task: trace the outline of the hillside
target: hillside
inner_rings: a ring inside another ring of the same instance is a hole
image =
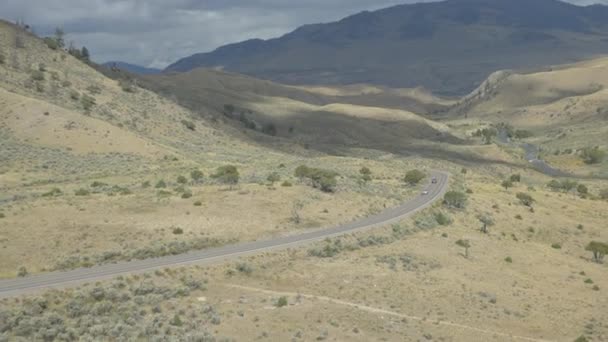
[[[440,94],[462,95],[473,89],[495,70],[510,69],[525,69],[580,60],[608,52],[608,7],[599,5],[584,7],[576,6],[555,0],[448,0],[443,2],[423,3],[397,6],[373,12],[363,12],[332,23],[303,26],[279,38],[267,40],[255,39],[221,47],[212,52],[197,54],[180,60],[168,67],[166,71],[186,71],[201,67],[218,68],[290,84],[343,84],[368,83],[403,88],[422,86]]]
[[[555,66],[531,73],[517,73],[504,71],[496,72],[474,91],[444,113],[440,117],[467,117],[469,121],[483,121],[497,123],[508,123],[516,128],[532,131],[535,136],[527,140],[540,146],[544,157],[564,169],[585,174],[608,175],[608,160],[596,165],[585,165],[580,157],[580,151],[586,148],[598,147],[604,150],[608,149],[608,125],[606,125],[608,118],[608,59],[600,58],[577,63]]]

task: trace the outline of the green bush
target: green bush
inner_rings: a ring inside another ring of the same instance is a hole
[[[27,270],[24,266],[20,266],[18,269],[17,276],[20,277],[24,277],[28,275],[28,271]]]
[[[563,246],[559,243],[553,243],[551,246],[552,248],[557,249],[561,249],[562,247]]]
[[[190,176],[193,181],[197,183],[201,181],[203,179],[204,175],[200,170],[193,170],[192,172],[191,170]]]
[[[280,308],[288,305],[288,301],[286,297],[284,295],[277,300],[276,306]]]
[[[520,203],[526,206],[531,207],[535,201],[532,197],[532,196],[526,193],[525,193],[519,192],[521,193],[517,193],[516,197],[519,199]]]
[[[505,260],[505,262],[510,263],[514,262],[513,261],[511,257],[506,257]]]
[[[155,188],[159,189],[166,188],[167,186],[166,182],[164,180],[160,180],[156,183]]]
[[[77,196],[86,196],[90,195],[90,191],[87,189],[82,188],[77,190],[76,189],[75,194]]]
[[[172,229],[172,233],[176,235],[180,235],[184,233],[183,229],[179,227],[175,227]]]
[[[188,182],[187,178],[181,175],[179,176],[178,176],[176,180],[178,184],[186,184]]]
[[[217,169],[215,175],[214,173],[211,177],[224,184],[227,184],[231,186],[237,184],[239,180],[240,176],[237,167],[233,165],[225,165],[227,166],[222,166]]]
[[[591,148],[590,147],[583,149],[581,152],[581,157],[585,163],[590,164],[596,164],[600,163],[604,160],[606,156],[606,152],[601,150],[597,147]]]
[[[2,212],[0,212],[0,218],[4,218],[7,216]]]
[[[45,76],[43,72],[39,70],[33,70],[31,73],[31,79],[34,81],[43,81],[45,80]]]
[[[446,207],[456,209],[464,209],[466,206],[467,202],[467,198],[466,194],[456,191],[449,191],[444,195],[444,199],[443,203]]]
[[[405,182],[410,185],[416,185],[426,177],[425,173],[419,170],[412,170],[407,172],[404,178],[404,182]]]
[[[504,180],[501,184],[501,186],[505,188],[505,190],[509,190],[507,189],[513,187],[513,182],[510,180]]]
[[[510,176],[510,181],[514,183],[517,182],[521,182],[521,175],[519,174],[514,174]]]
[[[182,199],[188,199],[192,197],[193,195],[191,191],[189,190],[187,190],[183,192],[181,196]]]
[[[119,79],[119,85],[124,92],[130,93],[134,93],[136,90],[136,88],[134,82],[130,80],[121,79],[120,81]]]
[[[55,38],[50,37],[46,37],[42,39],[46,44],[48,48],[52,50],[56,50],[59,48],[59,44]]]
[[[45,193],[42,194],[43,197],[54,197],[62,195],[64,193],[58,188],[54,188],[49,191]]]
[[[75,101],[78,101],[80,98],[80,93],[74,90],[71,90],[70,93],[70,98]]]
[[[293,186],[291,182],[288,181],[284,181],[281,185],[281,186],[286,187],[291,187]]]
[[[517,139],[524,139],[529,138],[534,136],[534,135],[531,131],[523,130],[516,130],[514,134],[514,137]]]
[[[196,124],[195,126],[194,122],[186,120],[181,120],[181,123],[188,129],[192,131],[195,131],[196,129]]]
[[[151,185],[150,181],[144,181],[143,183],[142,181],[141,187],[145,189],[145,188],[149,188]]]
[[[6,63],[6,58],[4,54],[0,53],[0,65],[2,65]]]
[[[236,266],[236,270],[241,273],[243,273],[247,275],[249,275],[253,272],[253,268],[248,264],[243,262],[244,263],[238,263]]]
[[[193,205],[198,207],[202,206],[202,202],[200,201],[195,201]]]
[[[334,192],[337,185],[337,179],[338,173],[328,170],[307,167],[307,166],[302,165],[295,169],[295,176],[301,179],[308,178],[311,182],[313,187],[319,189],[324,192]]]
[[[450,225],[453,221],[452,220],[449,216],[442,212],[438,212],[434,214],[435,218],[435,219],[439,225],[446,226]]]
[[[83,107],[87,112],[91,110],[96,104],[96,99],[86,94],[82,94],[80,101]]]
[[[281,178],[279,174],[275,172],[274,172],[269,175],[268,174],[267,181],[273,185],[275,184],[273,183],[279,182]]]
[[[89,186],[93,188],[102,187],[108,186],[108,184],[102,182],[96,181],[95,181]]]
[[[596,262],[601,263],[604,258],[607,253],[608,255],[608,243],[606,243],[595,241],[591,241],[585,248],[586,251],[589,251],[593,253],[593,257]]]
[[[364,182],[368,182],[372,180],[372,173],[370,169],[366,167],[362,167],[359,171],[361,178]]]

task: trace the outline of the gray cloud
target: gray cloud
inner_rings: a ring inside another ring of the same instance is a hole
[[[146,66],[163,67],[179,58],[203,51],[209,51],[221,45],[251,38],[269,38],[279,36],[290,31],[303,24],[332,21],[363,10],[372,10],[401,3],[420,2],[415,0],[303,0],[297,1],[277,0],[77,0],[3,0],[0,4],[0,16],[8,20],[23,19],[34,27],[40,35],[50,34],[56,27],[63,27],[68,34],[67,39],[78,45],[87,45],[96,61],[121,60]],[[608,3],[608,0],[570,0],[578,4]]]

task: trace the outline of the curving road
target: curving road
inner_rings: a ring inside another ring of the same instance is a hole
[[[357,231],[378,227],[397,222],[406,217],[430,206],[444,194],[448,188],[449,174],[438,171],[431,171],[431,176],[437,179],[436,183],[429,182],[423,190],[429,193],[421,194],[399,206],[360,220],[330,228],[311,231],[305,233],[234,245],[164,257],[102,265],[89,268],[81,268],[69,271],[47,273],[20,278],[5,280],[0,280],[0,298],[20,295],[50,288],[59,288],[111,278],[119,275],[139,273],[166,267],[193,264],[210,264],[246,255],[289,248]]]

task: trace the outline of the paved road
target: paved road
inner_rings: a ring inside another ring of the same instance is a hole
[[[294,247],[332,237],[394,223],[414,213],[430,206],[442,196],[447,191],[449,178],[447,173],[432,170],[431,175],[438,180],[436,184],[430,183],[423,188],[429,194],[421,194],[399,206],[360,220],[330,228],[311,231],[299,234],[240,244],[232,245],[206,250],[171,256],[110,264],[88,268],[83,268],[62,272],[47,273],[20,278],[5,280],[0,280],[0,298],[14,296],[52,288],[59,288],[111,278],[119,275],[139,273],[166,267],[191,264],[209,264],[246,255]]]

